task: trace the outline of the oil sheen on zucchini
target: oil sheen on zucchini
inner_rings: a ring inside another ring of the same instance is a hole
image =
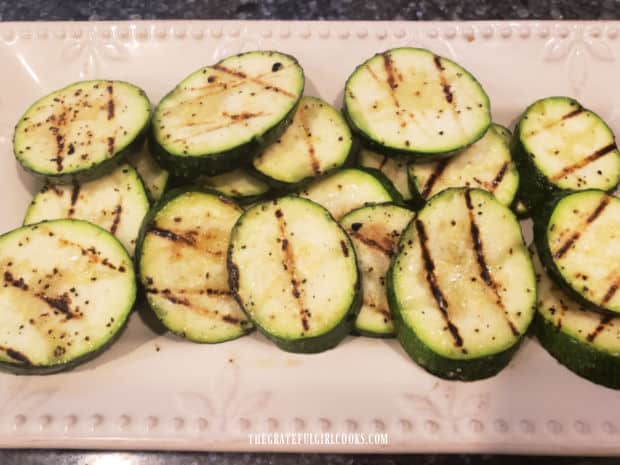
[[[392,256],[396,253],[399,238],[401,233],[413,217],[415,213],[403,207],[391,204],[378,204],[364,207],[354,210],[346,215],[340,222],[349,236],[355,248],[359,267],[362,274],[362,282],[363,302],[355,323],[355,331],[359,334],[370,336],[385,337],[394,336],[394,327],[385,289],[385,280]]]
[[[297,197],[285,197],[257,204],[246,211],[239,219],[232,232],[228,260],[231,289],[240,304],[259,330],[281,348],[287,351],[308,353],[324,351],[335,346],[351,331],[360,305],[360,282],[355,252],[348,236],[323,207],[309,200]]]
[[[617,148],[613,132],[601,118],[575,100],[567,97],[549,97],[537,101],[527,108],[516,127],[512,141],[512,150],[520,172],[522,185],[521,193],[523,200],[532,211],[541,207],[543,203],[554,195],[577,190],[596,189],[611,191],[617,186],[620,180],[620,153]]]
[[[62,219],[22,227],[0,236],[0,354],[0,366],[10,371],[25,374],[41,374],[54,372],[69,368],[98,354],[113,341],[123,327],[135,301],[136,285],[132,261],[120,242],[109,233],[101,228],[81,220]]]
[[[518,347],[533,317],[536,303],[536,289],[535,276],[528,250],[524,245],[520,225],[512,212],[486,191],[478,189],[450,188],[431,198],[401,236],[398,253],[394,258],[387,278],[388,294],[398,337],[404,349],[415,361],[428,371],[442,378],[469,381],[493,376],[506,366]]]
[[[214,65],[202,68],[192,73],[163,98],[154,112],[151,150],[163,167],[180,177],[191,177],[197,174],[215,175],[239,167],[240,163],[248,162],[267,146],[279,138],[291,121],[304,89],[304,76],[303,71],[296,59],[288,55],[273,51],[254,51],[228,57]]]
[[[449,156],[471,144],[483,136],[491,123],[489,99],[479,83],[469,72],[449,59],[437,55],[428,50],[413,48],[395,48],[375,55],[357,67],[345,83],[344,112],[354,132],[361,137],[364,143],[382,153],[409,155],[414,160],[431,160]]]
[[[534,326],[535,332],[541,344],[558,361],[576,374],[596,383],[615,389],[620,389],[620,317],[589,310],[578,304],[558,288],[546,272],[533,248],[532,249],[533,260],[538,282],[538,303]]]
[[[142,181],[135,169],[128,164],[123,164],[104,176],[85,182],[75,181],[71,184],[62,185],[46,184],[33,199],[27,210],[24,221],[26,225],[59,218],[74,218],[91,222],[107,230],[119,239],[131,255],[133,255],[141,224],[149,209],[149,201]]]
[[[565,292],[582,305],[596,310],[620,313],[620,243],[617,238],[620,227],[620,199],[599,190],[586,190],[559,197],[545,205],[539,216],[535,218],[535,226],[534,230],[537,249],[541,259],[553,279]]]
[[[511,156],[509,145],[510,135],[509,131],[501,126],[493,124],[482,138],[455,156],[450,158],[431,163],[413,163],[409,165],[408,171],[414,203],[421,206],[424,202],[437,193],[449,187],[468,187],[484,189],[494,194],[497,199],[504,205],[512,205],[519,185],[519,174]]]
[[[98,80],[78,82],[56,91],[38,100],[29,107],[16,125],[13,141],[15,157],[25,169],[35,174],[42,175],[55,182],[67,182],[77,177],[84,179],[95,177],[112,168],[119,158],[140,148],[150,120],[150,102],[142,89],[123,81]]]
[[[229,291],[226,263],[226,255],[231,230],[243,210],[230,200],[216,193],[178,189],[169,191],[151,212],[143,227],[138,252],[138,264],[141,284],[145,287],[148,303],[162,323],[172,332],[194,342],[215,343],[238,338],[253,328]]]

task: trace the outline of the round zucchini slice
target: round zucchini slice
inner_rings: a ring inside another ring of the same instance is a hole
[[[226,266],[226,253],[229,243],[230,232],[243,210],[230,200],[214,193],[179,189],[169,191],[152,211],[144,224],[138,251],[138,266],[141,284],[145,287],[148,304],[164,325],[172,332],[193,342],[208,343],[219,343],[240,337],[251,330],[252,326],[231,294]]]
[[[493,376],[508,364],[523,338],[534,314],[536,302],[536,285],[534,272],[528,251],[523,241],[520,225],[512,212],[486,191],[478,189],[452,188],[443,191],[432,198],[402,234],[398,254],[394,257],[387,279],[388,295],[398,337],[405,351],[419,364],[429,372],[443,378],[467,381]]]
[[[407,155],[413,160],[432,160],[452,155],[466,147],[482,137],[491,123],[489,99],[478,81],[466,70],[452,61],[424,49],[410,48],[396,48],[375,55],[356,68],[346,82],[344,100],[344,112],[354,132],[358,134],[367,145],[381,153]]]
[[[134,271],[131,259],[120,242],[109,233],[101,228],[81,220],[61,219],[22,227],[0,236],[0,358],[0,367],[21,374],[44,374],[70,368],[97,355],[114,340],[124,326],[136,298],[136,287]]]
[[[280,137],[292,120],[304,88],[304,72],[294,57],[274,51],[253,51],[229,57],[212,66],[202,68],[191,74],[162,99],[154,112],[151,149],[163,167],[180,177],[191,177],[198,173],[214,175],[239,167],[242,163],[247,162]]]
[[[516,127],[512,143],[512,150],[521,175],[523,200],[532,211],[541,207],[543,203],[554,195],[578,190],[597,189],[613,191],[620,181],[620,153],[617,149],[613,132],[599,116],[583,107],[576,100],[566,97],[549,97],[537,101],[527,108]]]
[[[573,300],[559,289],[547,274],[533,246],[531,250],[538,283],[538,305],[533,327],[540,343],[556,360],[578,375],[596,383],[615,389],[620,389],[620,317],[588,310]]]
[[[69,182],[77,176],[82,180],[93,178],[114,167],[119,158],[140,148],[150,120],[150,102],[143,90],[127,82],[97,80],[78,82],[51,93],[32,104],[17,123],[13,137],[14,153],[19,163],[27,170],[35,174],[45,176],[53,182]]]
[[[287,188],[327,173],[344,165],[347,161],[352,151],[353,143],[351,132],[340,112],[324,101],[318,98],[306,96],[302,98],[294,116],[292,123],[274,144],[270,145],[253,160],[253,166],[256,171],[264,176],[266,180],[276,187],[281,188]]]
[[[620,251],[618,236],[620,229],[620,199],[599,190],[586,190],[560,197],[547,204],[535,220],[534,230],[536,246],[541,259],[553,279],[569,296],[582,305],[594,310],[607,311],[620,313],[620,269]]]
[[[127,157],[127,162],[135,168],[143,182],[150,200],[156,202],[162,196],[168,185],[169,178],[169,174],[166,170],[162,169],[152,156],[148,148],[148,143],[144,143],[140,150],[131,154]]]
[[[346,215],[340,222],[351,239],[355,249],[362,278],[363,302],[355,323],[355,331],[362,335],[380,337],[391,337],[395,335],[393,322],[386,294],[385,283],[386,276],[392,256],[396,253],[400,234],[415,215],[411,210],[392,204],[384,204],[364,207],[355,210]]]
[[[379,170],[389,179],[405,201],[411,200],[412,196],[409,185],[408,172],[407,166],[411,158],[404,156],[395,156],[383,155],[368,149],[364,148],[359,152],[358,162],[361,167],[364,167]]]
[[[221,193],[224,195],[234,199],[238,202],[243,205],[255,202],[263,198],[270,191],[270,186],[261,179],[251,173],[246,169],[238,169],[220,175],[208,177],[209,176],[201,176],[195,182],[200,185],[204,185]]]
[[[509,146],[510,134],[506,128],[493,124],[482,138],[455,156],[450,158],[431,163],[409,163],[408,171],[414,203],[421,206],[431,197],[437,193],[449,187],[468,187],[484,189],[492,193],[503,204],[507,206],[513,204],[519,185],[519,175],[515,164],[512,159]]]
[[[318,203],[327,209],[334,218],[338,220],[347,213],[368,203],[402,202],[402,198],[396,189],[386,176],[377,170],[366,168],[350,168],[344,169],[313,182],[300,192],[301,196]]]
[[[323,207],[311,201],[297,197],[285,197],[258,204],[247,210],[239,219],[232,232],[228,260],[231,289],[240,304],[259,330],[279,347],[286,351],[308,353],[324,351],[337,345],[351,330],[360,305],[360,282],[355,252],[348,236]]]
[[[104,228],[118,238],[128,251],[132,257],[142,222],[149,209],[149,201],[142,181],[135,169],[128,164],[123,164],[108,174],[96,179],[82,183],[77,181],[67,185],[46,184],[33,199],[27,210],[24,221],[26,225],[54,219],[71,218],[85,220]]]

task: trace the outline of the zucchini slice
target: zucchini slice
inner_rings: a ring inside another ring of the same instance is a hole
[[[509,131],[504,127],[493,124],[481,139],[457,155],[451,158],[432,163],[410,163],[408,170],[414,204],[421,205],[438,192],[450,187],[468,187],[484,189],[494,194],[501,204],[512,205],[519,186],[519,175],[515,164],[512,159],[509,144]]]
[[[253,166],[256,171],[264,176],[266,180],[276,187],[285,188],[322,175],[343,166],[347,161],[352,150],[353,142],[350,130],[346,122],[338,110],[319,98],[306,96],[302,98],[294,116],[292,123],[274,144],[270,145],[253,160]]]
[[[202,176],[197,179],[196,183],[200,185],[204,185],[221,193],[224,195],[234,199],[238,202],[243,205],[255,202],[263,198],[269,192],[270,187],[267,183],[250,173],[249,170],[242,169],[238,169],[219,175],[210,177]]]
[[[363,303],[355,323],[355,331],[360,334],[369,336],[386,337],[394,337],[394,327],[385,289],[385,280],[392,256],[396,253],[399,238],[401,233],[414,216],[414,212],[400,206],[389,204],[383,204],[359,208],[347,214],[340,222],[351,239],[355,249],[362,278]]]
[[[156,202],[162,195],[168,186],[169,174],[166,170],[162,169],[151,155],[148,147],[148,143],[144,143],[141,150],[130,154],[127,158],[127,162],[135,168],[143,182],[150,200]]]
[[[116,338],[127,319],[136,298],[136,285],[132,260],[118,240],[101,228],[81,220],[60,219],[19,228],[0,236],[0,358],[0,367],[20,374],[41,374],[54,372],[69,368],[96,355]]]
[[[558,288],[546,273],[533,247],[531,249],[538,282],[538,301],[537,312],[533,327],[540,343],[558,361],[576,374],[593,382],[615,389],[620,389],[620,317],[588,310],[570,298]]]
[[[523,200],[529,208],[533,210],[540,207],[545,201],[555,194],[578,190],[595,189],[613,191],[620,181],[620,153],[617,148],[613,132],[601,118],[575,100],[567,97],[551,97],[539,100],[526,109],[517,126],[512,141],[512,151],[521,174]]]
[[[402,197],[406,201],[410,200],[412,197],[409,185],[408,172],[407,166],[410,160],[407,156],[393,156],[383,155],[365,148],[360,151],[358,161],[359,165],[363,167],[379,170],[391,181]]]
[[[191,341],[203,343],[216,343],[238,338],[253,329],[229,290],[226,263],[226,255],[231,230],[243,210],[230,200],[217,194],[192,190],[175,189],[166,194],[145,220],[138,250],[138,266],[141,283],[145,289],[148,303],[156,315],[170,331]]]
[[[151,109],[149,100],[143,90],[127,82],[96,80],[78,82],[51,93],[32,104],[17,123],[13,137],[14,153],[19,163],[27,170],[35,174],[42,175],[55,182],[68,182],[78,175],[82,180],[96,177],[114,166],[119,158],[140,148],[149,123]]]
[[[153,152],[163,167],[180,177],[190,177],[198,173],[214,175],[239,167],[240,163],[250,160],[267,146],[279,138],[292,120],[304,88],[304,72],[294,57],[273,51],[253,51],[229,57],[212,66],[202,68],[191,74],[164,97],[155,110],[151,138]]]
[[[563,196],[548,203],[535,219],[534,232],[537,249],[541,259],[554,281],[572,298],[582,305],[597,310],[620,313],[620,252],[618,237],[620,229],[620,199],[599,190],[586,190]]]
[[[517,349],[533,317],[536,303],[536,288],[535,275],[527,248],[524,244],[520,226],[513,213],[486,191],[478,189],[450,188],[433,197],[401,235],[398,254],[394,257],[387,279],[388,295],[398,337],[405,351],[419,364],[429,372],[443,378],[469,381],[493,376],[506,366]]]
[[[69,185],[46,184],[33,199],[26,212],[24,223],[26,225],[54,219],[73,218],[91,222],[107,230],[117,237],[131,255],[133,255],[141,224],[149,209],[149,201],[142,181],[135,169],[128,164],[122,164],[110,173],[102,177],[82,183],[75,181]]]
[[[307,198],[324,206],[337,221],[347,213],[368,203],[402,202],[402,198],[387,177],[377,170],[365,168],[349,168],[344,169],[313,182],[300,193],[302,197]]]
[[[356,68],[346,82],[344,100],[344,112],[354,132],[358,134],[368,146],[382,153],[408,155],[414,160],[433,160],[454,154],[482,137],[491,123],[489,99],[477,80],[466,70],[452,61],[424,49],[410,48],[396,48],[375,55]]]
[[[311,201],[297,197],[285,197],[258,204],[247,210],[239,219],[232,232],[228,258],[230,286],[238,301],[258,329],[278,346],[286,351],[308,353],[324,351],[337,345],[351,330],[360,305],[360,282],[355,252],[348,236],[323,207]]]

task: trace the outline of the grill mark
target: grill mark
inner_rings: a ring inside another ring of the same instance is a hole
[[[56,153],[56,157],[52,159],[56,164],[57,172],[63,171],[63,162],[64,158],[63,154],[65,138],[64,140],[64,135],[57,133],[55,133],[55,139],[57,148]]]
[[[591,343],[594,342],[595,338],[601,333],[613,318],[611,315],[602,315],[600,321],[598,325],[593,332],[587,335],[587,341]]]
[[[303,289],[296,273],[295,257],[291,247],[283,247],[282,250],[284,257],[283,265],[285,270],[290,274],[291,292],[297,303],[301,320],[302,326],[305,332],[309,329],[308,310],[304,308]],[[275,214],[281,239],[288,242],[287,236],[287,232],[283,213],[281,209],[277,209]]]
[[[571,165],[564,167],[561,171],[550,178],[552,180],[557,180],[582,168],[604,156],[611,152],[617,148],[615,143],[612,143],[599,149],[583,159]]]
[[[108,137],[107,140],[107,146],[108,152],[111,156],[114,152],[115,146],[115,137]]]
[[[618,290],[619,286],[619,283],[617,279],[610,287],[605,294],[601,302],[603,306],[604,305],[608,303],[611,300]]]
[[[435,65],[438,71],[440,83],[446,100],[449,104],[453,104],[454,98],[452,90],[443,73],[445,70],[445,68],[441,62],[441,57],[435,54],[434,59]]]
[[[241,322],[238,318],[234,317],[231,315],[224,315],[222,318],[223,321],[232,324],[237,325],[241,323]]]
[[[16,350],[9,347],[4,347],[0,346],[0,350],[4,351],[9,357],[23,364],[23,365],[32,366],[33,364],[27,356],[21,352]]]
[[[349,250],[344,240],[342,240],[341,239],[340,244],[344,257],[348,257],[349,255]]]
[[[299,109],[299,116],[304,138],[305,143],[307,148],[311,167],[314,175],[320,174],[320,165],[319,161],[316,156],[315,148],[312,139],[312,135],[308,123],[305,110],[305,107]]]
[[[271,114],[262,112],[252,113],[247,112],[238,114],[230,114],[224,111],[221,115],[230,119],[228,123],[213,125],[214,121],[200,122],[193,122],[185,123],[184,126],[193,127],[198,127],[209,126],[198,131],[188,135],[187,138],[195,137],[195,136],[211,132],[229,127],[246,122],[249,119],[264,116],[268,116]],[[183,142],[185,139],[178,138],[173,141],[176,142]]]
[[[291,98],[297,98],[294,94],[284,89],[266,81],[257,76],[248,76],[244,73],[240,71],[231,69],[221,65],[222,64],[217,64],[212,67],[219,71],[239,78],[245,81],[253,82],[260,85],[264,87],[264,90],[268,90],[283,94],[284,95]]]
[[[458,329],[450,319],[448,311],[448,303],[444,295],[439,286],[435,272],[435,265],[430,254],[428,247],[428,237],[424,225],[419,219],[415,219],[415,226],[420,242],[422,258],[426,272],[426,279],[432,294],[436,302],[454,342],[455,347],[463,347],[463,340]],[[462,348],[463,353],[466,353],[466,349]]]
[[[480,276],[486,286],[492,290],[496,298],[496,304],[501,308],[507,323],[511,331],[514,336],[519,336],[520,334],[516,327],[510,319],[499,290],[499,286],[492,276],[484,255],[484,247],[482,242],[479,228],[475,220],[473,203],[471,197],[471,191],[467,188],[464,194],[470,222],[470,233],[475,255],[480,271]]]
[[[111,234],[116,234],[118,228],[121,220],[122,209],[122,205],[118,204],[115,208],[113,213],[114,217],[112,225],[110,229]]]
[[[548,123],[541,128],[546,130],[551,128],[560,123],[566,120],[576,116],[586,110],[582,107],[578,107],[578,108],[564,115],[558,120]],[[540,129],[528,132],[528,136],[532,136],[539,133]]]
[[[389,53],[382,53],[384,67],[387,77],[386,81],[391,89],[394,89],[398,87],[396,83],[394,72],[394,67],[393,62]]]
[[[554,258],[561,259],[571,248],[576,241],[581,237],[581,233],[585,230],[585,227],[591,224],[595,221],[605,208],[610,202],[609,196],[605,196],[598,205],[588,217],[586,220],[586,224],[582,226],[581,231],[577,231],[572,234],[569,238],[554,254]]]
[[[443,160],[439,161],[435,169],[431,174],[424,185],[422,190],[421,195],[425,200],[430,193],[433,187],[445,170],[448,164],[448,159]]]
[[[388,91],[390,95],[392,101],[394,105],[397,109],[396,113],[400,122],[400,126],[403,127],[407,124],[403,117],[402,113],[404,113],[400,111],[400,104],[392,86],[389,82],[390,77],[388,76],[387,81],[379,79],[379,77],[369,65],[366,65],[366,67],[373,79],[380,85],[387,83],[388,87]],[[385,66],[385,59],[386,61],[385,54],[383,55],[384,61],[384,68]],[[387,58],[390,62],[391,64],[391,59]],[[387,68],[385,73],[388,73]],[[411,117],[413,118],[413,114]]]
[[[89,262],[103,265],[113,270],[121,270],[121,268],[124,270],[123,266],[116,267],[116,266],[109,262],[107,258],[101,259],[100,254],[93,246],[86,248],[79,244],[71,241],[64,238],[59,238],[59,242],[61,246],[72,246],[80,249],[82,256],[88,256]]]
[[[381,171],[382,171],[387,162],[389,157],[386,155],[384,155],[379,165],[378,169]]]
[[[107,107],[107,119],[110,120],[114,118],[115,116],[115,105],[113,93],[113,85],[110,83],[107,87],[108,96]]]
[[[76,181],[74,181],[73,184],[70,201],[70,207],[68,211],[68,217],[72,217],[74,215],[75,211],[75,207],[78,200],[81,187],[81,185]]]
[[[504,163],[494,178],[491,184],[491,192],[494,192],[501,182],[506,174],[508,170],[508,168],[510,164],[509,162],[504,162]]]
[[[392,318],[391,314],[387,308],[377,306],[377,304],[372,301],[364,299],[363,301],[363,305],[368,307],[372,309],[374,311],[381,314],[386,318],[390,320],[392,319]]]
[[[564,301],[560,298],[559,301],[561,311],[559,315],[558,314],[558,319],[556,323],[556,331],[560,331],[562,327],[562,320],[565,315],[568,308]]]
[[[152,227],[148,232],[156,235],[165,239],[175,242],[181,242],[191,246],[194,246],[196,243],[195,238],[191,236],[176,233],[172,231],[165,229],[156,227]]]
[[[355,238],[369,247],[376,250],[380,252],[384,255],[391,258],[394,252],[393,247],[389,247],[389,248],[373,239],[365,236],[359,232],[352,229],[349,231],[349,235],[353,238]]]

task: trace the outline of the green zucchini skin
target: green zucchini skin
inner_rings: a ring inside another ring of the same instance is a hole
[[[600,385],[613,389],[620,389],[620,358],[586,345],[569,335],[560,331],[549,321],[537,314],[533,323],[533,328],[539,342],[557,361],[580,376]]]
[[[384,187],[392,197],[391,203],[401,206],[406,206],[407,203],[404,199],[402,195],[396,188],[392,182],[384,173],[379,170],[374,168],[362,167],[357,167],[356,169],[367,172],[371,174],[377,178],[377,179]]]

